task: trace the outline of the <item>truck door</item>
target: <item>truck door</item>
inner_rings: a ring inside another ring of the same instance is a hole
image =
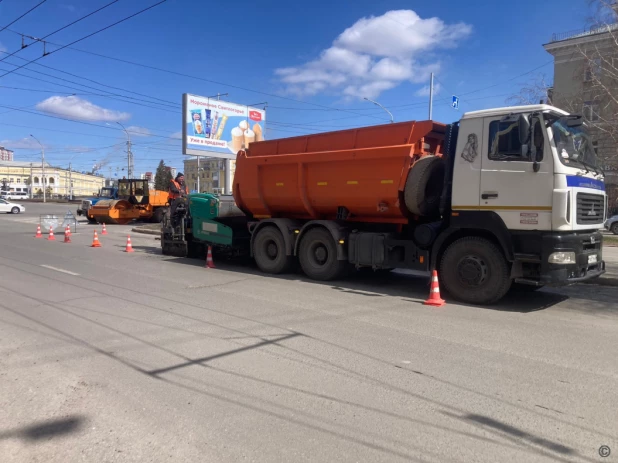
[[[519,138],[519,127],[517,121],[501,122],[502,116],[485,118],[483,131],[480,199],[480,209],[496,211],[510,230],[551,230],[552,212],[553,172],[553,160],[542,121],[536,124],[534,142],[538,149],[542,149],[543,155],[539,171],[534,173],[532,159],[522,156]]]

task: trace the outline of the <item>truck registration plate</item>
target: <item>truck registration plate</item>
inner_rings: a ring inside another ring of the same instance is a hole
[[[589,255],[588,258],[588,264],[593,264],[597,263],[597,255]]]

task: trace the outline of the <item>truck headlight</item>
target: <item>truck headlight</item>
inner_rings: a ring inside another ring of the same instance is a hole
[[[554,264],[572,264],[576,263],[576,259],[575,252],[555,252],[551,254],[548,259],[548,262]]]

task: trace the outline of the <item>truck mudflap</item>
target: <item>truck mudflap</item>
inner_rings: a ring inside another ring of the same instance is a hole
[[[543,236],[543,247],[541,263],[540,284],[550,286],[562,286],[596,278],[605,273],[605,263],[602,258],[603,235],[599,232],[591,233],[551,234]],[[573,263],[560,264],[550,262],[550,256],[555,253],[574,253],[575,258]]]

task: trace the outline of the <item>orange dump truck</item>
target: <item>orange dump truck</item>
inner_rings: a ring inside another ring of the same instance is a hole
[[[195,193],[176,213],[185,216],[163,221],[161,241],[164,254],[185,255],[195,252],[202,257],[205,245],[249,252],[262,271],[279,275],[299,266],[309,278],[320,280],[340,279],[350,270],[365,268],[376,270],[408,269],[428,274],[437,269],[442,289],[452,297],[469,303],[488,304],[500,300],[513,285],[521,290],[563,285],[597,277],[605,272],[602,249],[605,195],[601,172],[591,163],[595,155],[582,119],[551,106],[535,105],[468,112],[455,124],[443,124],[433,121],[414,121],[252,143],[237,155],[232,197]]]

